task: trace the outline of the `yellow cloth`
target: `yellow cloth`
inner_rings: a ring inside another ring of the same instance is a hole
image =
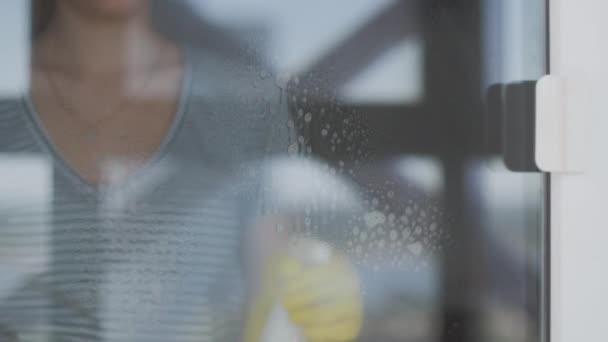
[[[276,301],[280,299],[292,322],[298,327],[309,342],[340,342],[351,341],[358,336],[362,323],[362,303],[358,280],[353,268],[349,261],[337,256],[331,256],[326,260],[312,263],[303,261],[299,258],[287,254],[283,254],[271,259],[267,265],[260,293],[254,299],[246,333],[246,342],[258,342],[260,338],[271,308]]]

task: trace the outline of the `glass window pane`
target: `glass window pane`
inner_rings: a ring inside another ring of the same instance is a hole
[[[370,0],[354,1],[178,0],[33,0],[31,5],[3,11],[2,25],[13,25],[18,33],[30,24],[32,34],[13,37],[7,56],[18,64],[0,78],[0,283],[0,340],[14,341],[462,341],[541,342],[545,329],[546,177],[534,165],[533,85],[546,69],[545,1],[466,1]],[[30,86],[5,90],[3,84],[21,84]]]

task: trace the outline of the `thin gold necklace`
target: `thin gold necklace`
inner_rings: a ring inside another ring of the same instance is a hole
[[[40,66],[49,85],[52,93],[56,101],[68,115],[82,123],[84,127],[81,131],[74,134],[80,139],[84,139],[94,143],[98,138],[102,127],[118,118],[121,114],[134,105],[134,99],[140,96],[151,82],[155,73],[154,72],[160,65],[162,60],[160,51],[158,51],[156,60],[153,64],[152,68],[144,82],[131,97],[126,97],[122,100],[118,102],[113,110],[107,111],[110,113],[97,120],[91,121],[87,120],[80,115],[78,110],[70,102],[67,96],[62,94],[61,88],[52,75],[51,70],[45,67]],[[127,134],[120,134],[120,138],[124,138]]]

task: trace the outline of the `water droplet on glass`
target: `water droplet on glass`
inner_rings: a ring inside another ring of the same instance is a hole
[[[385,216],[382,212],[376,211],[371,211],[373,212],[369,212],[364,215],[364,219],[367,226],[371,228],[375,227],[380,224],[382,224],[386,221],[386,217]]]
[[[288,148],[288,153],[291,154],[296,154],[298,151],[298,147],[297,143],[292,143]]]
[[[321,132],[321,135],[324,137],[328,135],[328,131],[327,129],[323,129]]]
[[[421,243],[419,242],[414,242],[416,243],[409,244],[407,247],[410,252],[415,255],[420,255],[423,249],[423,247]]]
[[[390,235],[390,239],[393,241],[397,240],[398,234],[396,230],[391,230]]]
[[[354,226],[356,227],[353,227],[352,231],[354,235],[358,235],[360,231],[360,230],[358,226]]]
[[[366,231],[362,231],[360,235],[360,241],[365,242],[367,239],[368,235]]]
[[[305,116],[305,120],[307,123],[311,122],[312,118],[312,114],[309,112],[308,113],[307,112]]]
[[[304,220],[305,227],[306,226],[310,226],[311,224],[311,219],[310,217],[306,217]]]
[[[377,198],[373,198],[372,201],[372,207],[377,207],[379,203],[379,200]]]

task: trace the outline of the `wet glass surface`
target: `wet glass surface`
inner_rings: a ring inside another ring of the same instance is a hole
[[[2,15],[11,17],[15,30],[32,27],[31,39],[17,35],[6,43],[15,62],[31,56],[29,73],[1,77],[0,112],[0,341],[437,341],[543,341],[545,329],[546,177],[533,164],[532,82],[545,73],[545,1],[338,0],[326,1],[231,0],[148,1],[58,0],[33,2],[33,8],[12,7]],[[20,78],[31,80],[24,91]]]

